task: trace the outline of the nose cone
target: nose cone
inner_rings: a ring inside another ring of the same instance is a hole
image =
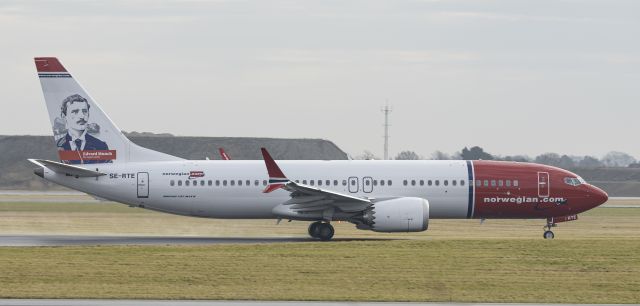
[[[606,192],[599,188],[594,186],[590,186],[590,193],[592,194],[593,200],[593,207],[596,207],[604,203],[608,200],[608,195]]]

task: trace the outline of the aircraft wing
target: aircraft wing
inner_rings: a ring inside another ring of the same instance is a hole
[[[69,175],[79,177],[96,177],[106,175],[105,173],[100,172],[73,165],[66,164],[58,162],[48,160],[36,159],[29,159],[29,161],[41,167],[45,167],[57,173]]]
[[[352,212],[361,211],[369,207],[372,203],[371,199],[356,197],[332,191],[316,188],[309,186],[300,184],[290,181],[281,188],[290,192],[291,199],[283,203],[283,205],[288,205],[291,210],[296,211],[313,211],[324,210],[330,207],[334,207],[346,212]]]
[[[262,152],[269,175],[269,184],[263,192],[268,193],[278,189],[283,189],[289,192],[291,199],[281,204],[293,212],[309,212],[330,210],[336,208],[346,212],[355,212],[364,210],[372,204],[372,199],[356,197],[349,195],[297,183],[286,178],[286,177],[277,165],[266,149],[262,148]]]

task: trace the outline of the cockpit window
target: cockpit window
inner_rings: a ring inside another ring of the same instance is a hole
[[[582,184],[585,183],[583,179],[579,177],[577,178],[566,177],[565,179],[564,177],[564,182],[569,185],[573,186],[577,186]]]

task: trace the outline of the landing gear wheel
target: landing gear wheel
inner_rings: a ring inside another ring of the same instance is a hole
[[[319,238],[319,226],[323,223],[319,221],[317,221],[312,223],[311,223],[308,228],[308,232],[311,237],[314,238]]]
[[[334,230],[333,226],[329,223],[320,223],[317,228],[318,238],[323,241],[330,241],[333,236],[335,231]]]
[[[544,239],[554,239],[554,233],[552,231],[548,230],[549,231],[545,231],[543,235]]]
[[[557,226],[557,224],[555,222],[554,218],[550,217],[552,218],[547,218],[547,224],[542,228],[546,231],[543,234],[543,238],[546,239],[554,239],[554,234],[551,230],[552,228]]]

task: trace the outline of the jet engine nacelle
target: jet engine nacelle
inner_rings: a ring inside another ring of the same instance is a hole
[[[413,197],[405,197],[377,202],[364,212],[362,217],[363,223],[357,226],[361,229],[367,229],[378,232],[418,232],[427,230],[429,219],[429,204],[426,199]]]

